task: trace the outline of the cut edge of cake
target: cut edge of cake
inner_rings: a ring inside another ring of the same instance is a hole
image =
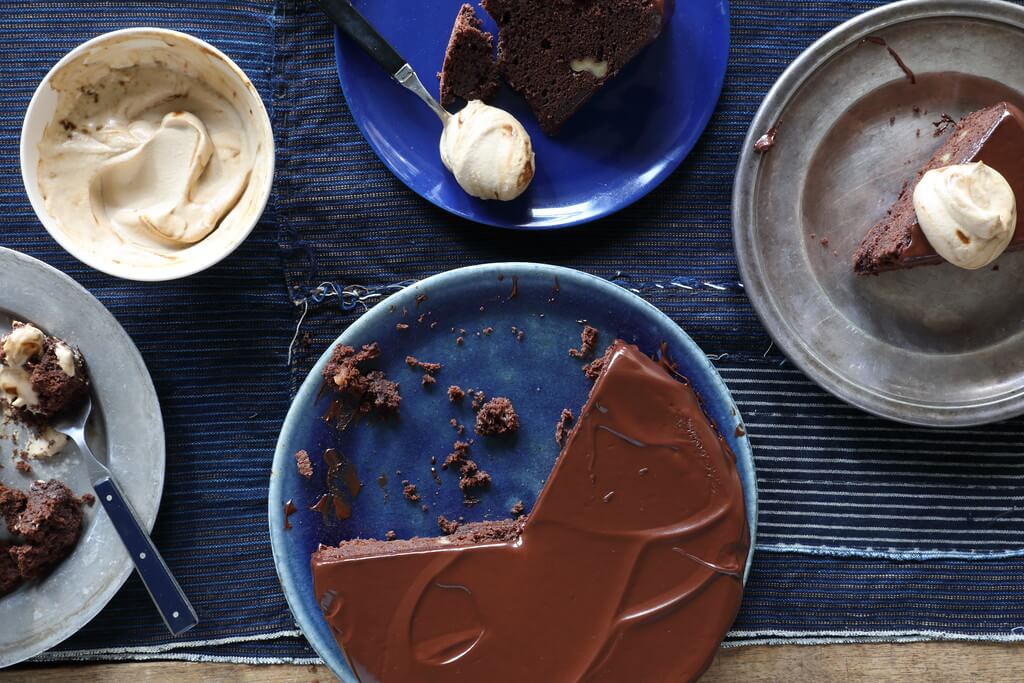
[[[493,52],[493,36],[484,30],[484,26],[471,5],[463,3],[456,17],[446,50],[441,71],[437,73],[440,83],[440,102],[447,110],[460,99],[467,101],[476,100],[487,101],[493,97],[499,86],[498,71]]]

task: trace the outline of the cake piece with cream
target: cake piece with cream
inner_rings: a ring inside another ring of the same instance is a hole
[[[84,358],[79,350],[59,339],[48,335],[29,323],[15,322],[10,333],[0,338],[0,402],[18,418],[36,425],[78,404],[88,392],[89,380]]]
[[[969,114],[962,119],[928,161],[904,187],[884,217],[870,229],[854,256],[854,271],[858,274],[873,274],[947,262],[965,269],[977,269],[990,264],[1004,252],[1024,248],[1024,231],[1016,231],[1016,201],[1024,195],[1024,112],[1013,104],[1002,102]]]

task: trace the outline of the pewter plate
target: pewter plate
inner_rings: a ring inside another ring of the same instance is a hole
[[[773,338],[792,361],[829,392],[871,413],[912,424],[952,427],[988,423],[1024,413],[1024,253],[1003,255],[994,268],[971,272],[946,264],[871,277],[855,277],[851,256],[870,227],[882,217],[903,186],[941,143],[933,125],[945,113],[955,118],[1005,99],[1024,106],[1024,8],[995,0],[907,0],[869,11],[829,32],[793,62],[770,91],[754,119],[741,153],[733,197],[733,231],[739,266],[750,300]],[[764,155],[754,152],[754,141],[781,120],[774,147]],[[917,76],[913,85],[884,46],[862,40],[870,35],[884,39]]]
[[[110,313],[93,296],[67,276],[35,259],[0,247],[0,335],[9,332],[11,319],[30,322],[80,348],[90,368],[94,411],[89,426],[89,441],[97,457],[109,466],[147,530],[153,528],[162,492],[165,464],[164,432],[158,400],[145,364],[132,341]],[[107,604],[134,568],[111,523],[98,504],[85,510],[83,534],[73,553],[44,580],[27,584],[0,599],[0,667],[9,666],[49,649],[79,630]],[[34,479],[60,478],[78,495],[92,491],[85,466],[72,444],[48,461],[32,461],[33,474],[22,474],[13,467],[13,443],[7,438],[0,440],[0,482],[25,489]],[[8,536],[0,521],[0,537]],[[11,425],[0,428],[9,433]]]

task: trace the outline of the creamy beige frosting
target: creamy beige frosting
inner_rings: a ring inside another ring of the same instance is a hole
[[[469,102],[462,110],[448,118],[441,138],[440,151],[443,163],[454,175],[458,183],[468,194],[482,199],[513,200],[526,190],[534,175],[534,154],[530,137],[519,121],[506,111],[475,100]]]
[[[915,188],[913,200],[918,222],[928,241],[938,254],[950,263],[965,269],[977,269],[988,265],[1004,252],[1014,235],[1017,216],[1016,200],[1011,186],[999,172],[981,162],[948,166],[928,171]]]
[[[241,81],[233,81],[224,63],[191,42],[167,38],[158,47],[129,37],[102,43],[57,71],[49,83],[58,95],[56,112],[39,142],[38,182],[47,210],[70,239],[115,262],[141,266],[160,265],[177,259],[182,251],[210,236],[230,216],[248,187],[260,149],[273,146],[256,124],[250,96],[243,92]]]
[[[57,342],[54,347],[58,364],[64,374],[70,377],[76,376],[75,355],[71,348],[63,342]]]
[[[15,408],[30,408],[38,404],[38,397],[32,386],[30,376],[24,366],[27,361],[39,354],[42,348],[44,336],[40,330],[29,323],[14,328],[3,340],[4,361],[0,366],[0,390],[8,402]]]

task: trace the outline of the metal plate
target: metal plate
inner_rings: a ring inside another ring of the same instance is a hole
[[[468,521],[507,518],[514,502],[521,499],[530,510],[559,453],[552,432],[561,408],[582,406],[592,386],[565,350],[579,341],[580,317],[601,330],[600,346],[621,338],[654,355],[662,341],[699,394],[735,453],[743,487],[751,542],[746,571],[752,562],[757,520],[756,476],[749,441],[738,428],[743,422],[725,384],[700,348],[674,322],[645,300],[606,280],[571,269],[539,264],[507,263],[462,268],[428,278],[378,304],[345,330],[337,342],[356,346],[378,340],[383,351],[376,364],[400,384],[403,397],[399,419],[378,424],[363,422],[341,433],[322,419],[332,396],[320,396],[321,374],[332,349],[326,351],[311,371],[291,405],[278,442],[269,487],[269,522],[275,565],[293,615],[312,646],[342,681],[356,681],[314,597],[309,557],[320,543],[331,544],[350,538],[380,538],[391,528],[402,537],[437,535],[437,514],[464,515]],[[448,454],[456,434],[447,421],[453,416],[472,427],[469,406],[450,406],[444,391],[451,384],[484,388],[491,396],[498,391],[512,400],[524,426],[511,443],[476,441],[473,456],[494,478],[494,483],[475,506],[465,507],[459,489],[443,471],[440,486],[431,481],[429,456]],[[322,477],[307,481],[298,474],[293,454],[306,448],[316,460],[326,447],[335,447],[355,463],[365,488],[353,502],[351,518],[327,523],[310,508],[325,490]],[[424,389],[404,361],[407,355],[444,364],[436,386]],[[415,481],[430,508],[429,514],[402,499],[400,479]],[[291,529],[284,529],[284,504],[291,499],[299,510],[290,517]],[[520,342],[511,331],[513,325],[526,333]],[[409,329],[396,330],[396,323],[406,320]],[[463,345],[454,341],[466,329]],[[490,326],[494,334],[476,334]]]
[[[845,23],[816,42],[787,69],[769,93],[753,121],[740,158],[733,198],[733,231],[740,269],[750,300],[775,341],[795,364],[831,393],[871,413],[914,424],[951,427],[986,423],[1024,414],[1024,253],[1004,255],[996,268],[971,273],[947,264],[860,278],[852,273],[852,254],[870,227],[881,217],[909,179],[941,143],[932,123],[946,113],[955,118],[1005,99],[1024,106],[1024,8],[991,0],[911,0],[881,7]],[[883,38],[918,77],[913,85],[883,46],[862,40],[870,35]],[[754,141],[781,119],[775,147],[763,155],[753,151]]]
[[[90,368],[94,411],[89,426],[89,441],[97,457],[108,465],[146,528],[152,530],[162,494],[165,464],[164,432],[158,400],[146,367],[135,345],[109,312],[93,296],[67,276],[41,262],[11,250],[0,248],[0,334],[6,334],[11,319],[28,321],[80,348]],[[12,665],[53,647],[88,623],[109,601],[133,571],[133,564],[105,513],[97,506],[85,509],[84,532],[75,550],[44,580],[27,584],[0,599],[0,667]],[[85,467],[73,444],[48,461],[32,461],[33,474],[21,474],[12,464],[12,442],[0,439],[0,482],[24,489],[35,479],[59,478],[78,495],[92,491]],[[0,535],[7,533],[0,522]]]

